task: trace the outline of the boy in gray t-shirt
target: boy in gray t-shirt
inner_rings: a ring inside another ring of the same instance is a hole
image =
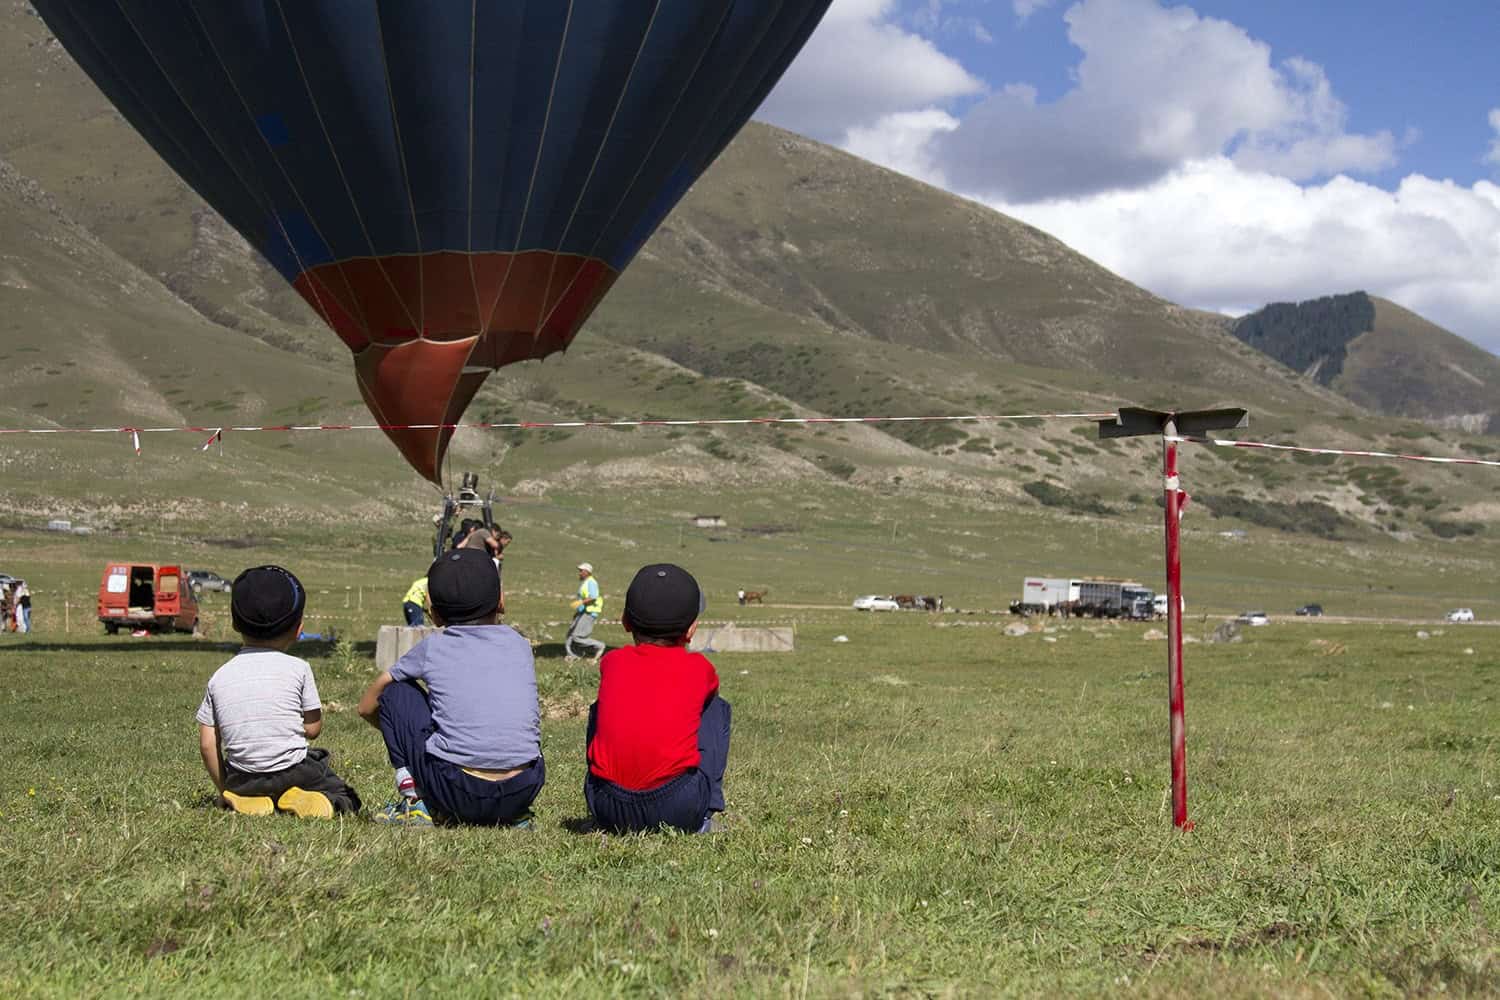
[[[482,549],[456,549],[436,559],[428,571],[429,601],[434,620],[445,629],[421,642],[369,685],[359,704],[359,714],[381,731],[396,775],[397,799],[373,817],[378,821],[427,826],[436,818],[474,825],[523,825],[529,821],[529,808],[545,781],[533,654],[529,642],[511,627],[498,625],[499,579],[490,556]]]
[[[234,626],[245,642],[239,653],[213,673],[197,713],[202,760],[224,803],[242,814],[269,815],[278,809],[303,817],[331,817],[334,812],[357,812],[361,806],[357,793],[328,768],[329,751],[307,746],[322,731],[321,703],[309,663],[285,653],[300,633],[306,593],[295,576],[275,565],[246,570],[233,582],[231,604]]]

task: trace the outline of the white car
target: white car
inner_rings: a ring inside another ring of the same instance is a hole
[[[1475,616],[1472,610],[1468,608],[1459,608],[1447,613],[1446,618],[1447,622],[1475,622]]]
[[[853,602],[853,608],[857,610],[880,611],[894,611],[900,609],[898,604],[893,598],[871,595],[857,597]]]
[[[1243,624],[1251,626],[1265,626],[1269,624],[1269,617],[1264,611],[1247,611],[1238,616],[1237,621]]]

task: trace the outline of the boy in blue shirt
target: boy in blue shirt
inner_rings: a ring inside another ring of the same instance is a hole
[[[397,799],[374,817],[377,822],[430,826],[435,819],[475,825],[524,825],[529,819],[529,808],[546,779],[540,744],[540,718],[532,650],[528,641],[513,629],[498,623],[501,584],[490,556],[482,549],[455,549],[436,559],[428,571],[428,594],[432,618],[444,630],[425,639],[373,681],[360,700],[358,713],[381,731],[396,775]]]

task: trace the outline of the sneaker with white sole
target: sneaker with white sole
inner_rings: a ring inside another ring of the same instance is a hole
[[[371,815],[372,821],[378,824],[414,828],[435,826],[434,822],[423,801],[419,799],[414,800],[402,798],[388,803],[380,810]]]

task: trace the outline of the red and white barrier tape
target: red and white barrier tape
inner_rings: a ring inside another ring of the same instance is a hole
[[[688,427],[798,425],[807,426],[919,423],[965,423],[1028,420],[1109,420],[1117,415],[1112,412],[1050,412],[1030,413],[908,416],[701,418],[544,421],[473,422],[420,424],[345,424],[257,425],[60,428],[0,428],[0,435],[129,434],[135,454],[141,455],[141,434],[191,433],[210,434],[200,449],[206,451],[217,443],[221,450],[226,433],[286,433],[364,431],[441,430],[529,430],[640,427]],[[1442,464],[1500,467],[1500,460],[1420,455],[1368,450],[1339,449],[1179,435],[1166,437],[1165,441],[1235,448],[1259,449],[1306,454],[1380,459]]]
[[[1500,460],[1408,454],[1368,450],[1338,449],[1280,444],[1264,442],[1183,436],[1172,436],[1165,439],[1171,441],[1235,448],[1260,449],[1305,454],[1382,459],[1438,464],[1500,467]]]
[[[201,447],[204,452],[217,442],[221,447],[226,433],[439,430],[514,430],[651,427],[778,425],[834,425],[898,423],[954,423],[1038,419],[1104,420],[1114,417],[1114,413],[1017,413],[1011,414],[936,415],[928,416],[697,418],[667,419],[477,422],[429,424],[330,424],[227,426],[216,427],[195,425],[144,427],[48,428],[0,428],[1,435],[130,434],[136,455],[140,455],[140,434],[205,433],[210,435]]]

